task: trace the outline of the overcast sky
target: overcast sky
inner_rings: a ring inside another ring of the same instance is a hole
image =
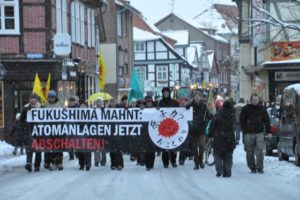
[[[144,17],[146,18],[148,22],[153,24],[155,23],[164,17],[172,11],[172,0],[130,0],[132,6],[133,6],[137,9],[142,12]],[[174,4],[174,13],[186,18],[190,18],[191,19],[203,11],[211,6],[212,4],[217,3],[235,5],[237,4],[231,0],[173,0]]]

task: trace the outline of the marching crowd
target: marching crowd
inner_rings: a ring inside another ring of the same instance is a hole
[[[166,87],[162,89],[162,98],[153,100],[153,96],[147,96],[141,101],[132,100],[129,105],[127,96],[123,96],[119,104],[113,105],[100,98],[95,100],[95,109],[112,108],[120,108],[135,107],[143,109],[152,108],[178,107],[193,108],[193,120],[189,124],[188,141],[189,147],[189,151],[179,151],[179,164],[184,165],[185,159],[194,157],[194,170],[204,169],[205,165],[203,159],[207,138],[213,138],[213,153],[215,164],[216,176],[231,177],[233,154],[234,149],[240,142],[242,133],[242,139],[246,153],[246,159],[248,167],[252,173],[263,173],[263,167],[264,155],[263,151],[264,143],[264,136],[270,134],[270,120],[266,111],[259,98],[258,94],[253,93],[247,105],[242,97],[237,104],[231,99],[217,99],[215,105],[217,112],[214,116],[208,112],[207,97],[203,92],[197,90],[193,92],[191,101],[186,97],[176,100],[171,97],[171,90]],[[16,154],[19,146],[23,154],[23,147],[26,146],[26,160],[25,169],[29,171],[39,171],[41,166],[42,152],[34,152],[28,148],[31,133],[30,132],[31,124],[27,123],[26,118],[28,111],[33,108],[57,108],[62,107],[55,91],[49,90],[47,102],[42,106],[37,95],[34,94],[30,95],[29,103],[25,105],[22,111],[16,115],[16,122],[11,132],[15,137],[15,149],[14,154]],[[111,152],[107,152],[104,150],[98,150],[93,152],[69,152],[69,157],[72,161],[75,157],[79,159],[79,169],[89,171],[92,165],[92,157],[95,159],[93,163],[95,167],[106,165],[106,154],[109,154],[111,162],[110,168],[120,170],[124,168],[123,152],[119,151]],[[164,168],[169,168],[170,165],[175,168],[177,167],[177,152],[173,151],[162,150],[162,152],[149,151],[143,152],[130,152],[131,156],[131,160],[137,160],[137,164],[145,166],[147,171],[151,171],[154,165],[156,154],[161,155]],[[43,156],[44,160],[43,167],[49,170],[63,170],[63,152],[45,152]],[[78,103],[75,98],[71,97],[68,101],[68,108],[85,108],[89,106],[84,102]]]

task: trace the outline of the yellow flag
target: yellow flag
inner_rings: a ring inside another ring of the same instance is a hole
[[[49,72],[46,86],[45,95],[45,99],[49,98],[48,97],[48,94],[50,90],[51,78],[51,72],[50,74]]]
[[[104,91],[105,83],[106,69],[102,55],[102,52],[100,52],[99,59],[99,86],[101,91]]]
[[[205,89],[206,87],[206,83],[203,79],[202,84],[202,88]]]
[[[40,97],[43,104],[46,100],[46,99],[44,95],[43,90],[42,84],[37,73],[36,73],[33,89],[33,93],[34,93]]]

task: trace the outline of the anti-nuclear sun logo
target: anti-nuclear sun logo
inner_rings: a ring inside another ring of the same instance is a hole
[[[177,110],[173,109],[163,109],[165,110],[160,110],[160,114],[153,117],[154,119],[149,122],[148,131],[149,131],[149,135],[153,143],[157,146],[163,149],[174,149],[180,146],[186,139],[188,135],[188,123],[183,114],[177,112]]]

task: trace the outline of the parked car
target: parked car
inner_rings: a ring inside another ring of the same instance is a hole
[[[278,109],[275,107],[271,107],[267,109],[267,112],[269,116],[270,120],[271,127],[271,131],[272,137],[270,138],[266,136],[265,139],[266,146],[265,150],[265,154],[268,156],[273,155],[273,150],[276,149],[277,149],[278,143],[278,136],[279,124]]]
[[[280,108],[279,123],[278,138],[279,136],[278,149],[278,156],[279,160],[289,160],[290,155],[295,157],[295,164],[300,167],[300,84],[294,84],[285,88],[282,95],[281,103]]]

